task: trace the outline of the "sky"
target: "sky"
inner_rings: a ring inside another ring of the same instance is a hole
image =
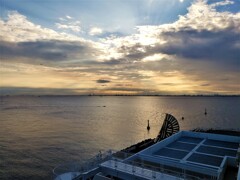
[[[140,95],[172,95],[187,94],[191,95],[204,94],[222,94],[227,95],[240,94],[240,0],[58,0],[0,0],[0,89],[1,95],[76,95],[99,94],[112,95],[117,94]]]

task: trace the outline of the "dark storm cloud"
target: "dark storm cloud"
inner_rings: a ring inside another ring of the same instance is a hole
[[[112,81],[101,79],[100,79],[95,82],[99,83],[110,83]]]
[[[171,31],[159,34],[159,38],[165,39],[167,43],[161,44],[156,44],[153,46],[145,46],[137,44],[131,47],[127,47],[123,46],[119,48],[119,52],[126,54],[122,59],[126,59],[130,62],[135,61],[140,61],[145,57],[160,53],[170,55],[174,55],[180,59],[182,58],[192,60],[209,61],[214,61],[224,63],[230,65],[239,65],[240,59],[240,33],[233,30],[235,29],[227,28],[229,29],[219,30],[218,32],[205,30],[200,31],[194,30],[183,30],[171,32]]]
[[[162,34],[167,38],[171,40],[163,46],[160,46],[155,49],[156,52],[160,52],[171,55],[176,55],[183,58],[199,60],[205,60],[224,61],[227,63],[239,63],[240,57],[240,47],[237,47],[237,44],[240,43],[240,33],[235,32],[230,29],[226,29],[218,32],[208,31],[206,30],[202,31],[190,30],[175,32],[170,32]]]
[[[67,60],[70,58],[77,58],[79,57],[80,59],[89,58],[92,56],[91,53],[98,53],[96,52],[98,51],[91,47],[87,44],[79,42],[66,41],[48,40],[41,40],[43,41],[24,42],[20,42],[16,43],[10,42],[0,41],[1,56],[8,59],[14,59],[22,57],[23,58],[36,59],[40,59],[50,61],[58,61]]]
[[[147,52],[142,52],[141,49],[147,49],[147,46],[144,46],[139,43],[136,43],[135,45],[131,47],[123,45],[119,48],[119,52],[124,53],[125,53],[125,59],[132,59],[137,60],[142,58],[146,56],[148,56],[146,55],[152,52],[149,52],[150,48]]]
[[[124,60],[126,59],[113,59],[109,60],[101,62],[101,64],[110,65],[116,65],[121,64],[126,61]]]

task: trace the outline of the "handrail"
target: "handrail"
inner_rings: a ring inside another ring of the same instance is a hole
[[[126,159],[127,157],[133,155],[131,154],[120,151],[116,152],[116,151],[109,150],[109,151],[102,153],[101,152],[97,155],[95,156],[85,163],[78,163],[80,162],[72,163],[68,163],[60,165],[53,169],[54,180],[57,176],[67,173],[72,172],[73,178],[74,179],[78,179],[84,174],[86,174],[96,168],[98,168],[101,163],[106,162],[112,162],[116,165],[114,166],[117,167],[119,163],[130,165],[132,169],[133,174],[134,173],[137,167],[150,171],[152,171],[153,177],[156,176],[156,172],[175,176],[185,179],[197,180],[202,179],[199,177],[185,172],[193,170],[188,168],[186,168],[190,166],[182,165],[184,166],[174,166],[173,164],[173,160],[170,165],[169,163],[171,162],[164,161],[163,160],[161,164],[151,165],[145,162],[149,158],[144,158],[141,162],[137,162],[133,160],[128,160]],[[213,172],[212,172],[208,175],[213,179],[217,179],[218,175]],[[164,166],[174,167],[179,169],[177,170],[167,168]],[[129,173],[129,168],[125,167],[124,171]],[[204,173],[200,173],[204,176],[206,176],[206,174]],[[120,166],[117,168],[121,168],[124,166]],[[145,156],[140,156],[143,157]]]
[[[114,162],[115,169],[119,168],[118,169],[129,173],[133,175],[137,175],[136,173],[136,169],[137,167],[142,168],[142,173],[140,174],[139,175],[148,177],[144,174],[144,169],[148,171],[152,171],[152,176],[154,180],[154,176],[155,178],[157,173],[162,173],[167,175],[171,175],[180,178],[192,180],[200,180],[201,178],[202,177],[191,175],[192,174],[187,174],[184,169],[178,168],[182,171],[178,171],[163,167],[162,165],[157,166],[153,166],[148,164],[146,164],[143,162],[130,161],[126,161],[122,162],[117,160],[112,160],[113,164]],[[211,179],[217,179],[217,177],[215,176],[211,176]],[[119,163],[124,164],[126,165],[119,166]],[[129,169],[129,164],[132,167],[130,168]]]
[[[146,161],[149,160],[147,161],[151,160],[156,163],[156,160],[159,164],[159,162],[164,165],[168,165],[174,167],[183,169],[191,171],[195,171],[199,172],[200,169],[203,173],[201,174],[205,174],[218,177],[218,169],[220,168],[213,169],[207,168],[199,165],[191,164],[191,165],[189,164],[181,163],[177,161],[168,159],[166,158],[157,157],[153,157],[149,155],[145,155],[141,154],[142,155],[137,157],[139,158]]]
[[[65,163],[58,166],[53,169],[53,176],[54,180],[57,176],[70,172],[78,174],[76,176],[76,177],[83,173],[87,172],[93,169],[98,167],[101,163],[111,159],[120,160],[118,161],[125,159],[130,156],[132,155],[132,154],[120,151],[108,150],[108,151],[101,153],[103,152],[100,152],[95,156],[90,159],[86,162],[85,163],[75,162]]]

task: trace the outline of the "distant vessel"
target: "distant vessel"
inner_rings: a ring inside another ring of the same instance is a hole
[[[239,168],[240,158],[240,150],[239,146],[240,142],[240,136],[232,136],[197,132],[185,131],[179,131],[180,129],[178,122],[175,117],[167,113],[165,119],[157,138],[143,141],[137,144],[118,152],[110,150],[104,153],[101,152],[84,164],[73,163],[56,167],[53,171],[55,180],[85,180],[89,179],[98,180],[123,179],[129,180],[134,179],[140,179],[145,180],[150,179],[173,180],[177,179],[181,180],[186,179],[204,179],[229,180],[234,179],[238,172],[238,179],[240,179],[240,172]]]

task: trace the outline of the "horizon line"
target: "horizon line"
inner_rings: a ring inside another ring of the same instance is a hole
[[[240,96],[240,94],[148,94],[150,95],[144,94],[38,94],[40,95],[32,94],[33,95],[29,94],[7,94],[3,95],[0,95],[0,97],[19,96],[188,96],[195,97],[193,96],[210,97],[216,97],[220,96],[222,97],[227,96],[231,97],[232,96]]]

